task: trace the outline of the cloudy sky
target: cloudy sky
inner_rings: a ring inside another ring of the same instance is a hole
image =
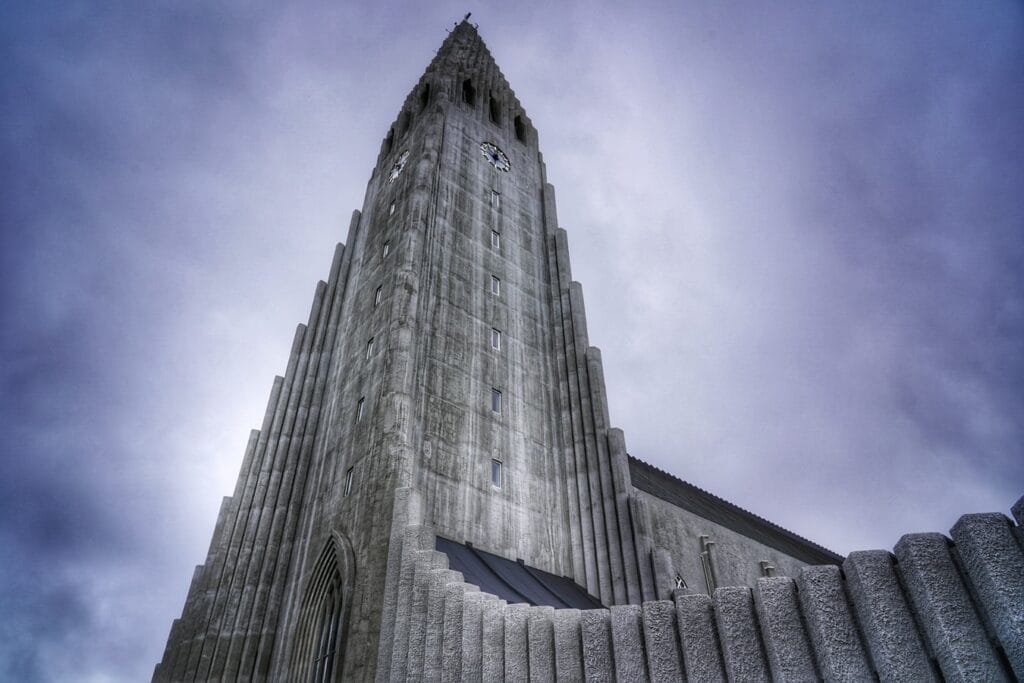
[[[273,374],[283,371],[295,323],[305,320],[314,289],[362,196],[382,136],[451,24],[468,10],[536,126],[571,244],[574,274],[587,293],[591,341],[602,348],[614,422],[624,428],[631,453],[838,551],[891,546],[904,531],[947,531],[960,512],[1006,510],[1024,490],[1024,10],[1018,2],[848,2],[480,3],[236,3],[4,3],[0,20],[0,169],[0,414],[5,434],[0,462],[0,680],[135,681],[148,678],[183,602],[192,567],[203,559],[220,499],[231,491],[249,429],[258,426]]]

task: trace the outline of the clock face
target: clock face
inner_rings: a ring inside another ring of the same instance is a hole
[[[409,151],[407,150],[402,152],[390,171],[388,178],[388,182],[395,180],[403,170],[407,162],[409,155]]]
[[[507,156],[502,150],[492,143],[488,142],[481,142],[480,149],[482,154],[498,171],[508,172],[512,166]]]

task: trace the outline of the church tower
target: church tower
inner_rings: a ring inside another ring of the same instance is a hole
[[[387,131],[360,210],[353,213],[346,242],[336,250],[327,281],[318,284],[308,322],[298,326],[284,377],[275,378],[261,429],[251,432],[234,492],[222,504],[206,559],[194,572],[182,615],[174,622],[154,681],[515,680],[941,680],[1007,680],[1024,677],[1022,499],[1013,508],[1017,526],[1001,514],[964,515],[946,538],[939,534],[907,534],[889,551],[858,551],[845,558],[627,454],[622,431],[611,427],[600,352],[589,344],[582,289],[571,277],[566,234],[559,226],[534,127],[472,25],[465,20],[452,30]]]
[[[175,622],[155,680],[260,679],[270,676],[371,677],[375,669],[396,491],[406,492],[417,517],[442,537],[570,579],[602,605],[640,601],[649,563],[637,559],[651,550],[637,545],[630,519],[628,463],[621,431],[610,429],[599,351],[588,344],[581,286],[571,280],[565,232],[557,226],[553,188],[547,183],[535,129],[473,26],[465,20],[451,31],[385,136],[361,209],[353,214],[346,244],[338,246],[328,281],[318,285],[308,323],[298,328],[285,376],[275,379],[264,423],[250,438],[234,495],[224,500],[206,563],[197,568],[182,617]]]

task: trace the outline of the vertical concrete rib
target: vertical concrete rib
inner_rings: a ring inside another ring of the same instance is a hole
[[[555,345],[559,366],[559,387],[562,394],[567,436],[571,441],[571,466],[566,469],[575,474],[575,487],[578,504],[578,517],[575,521],[579,525],[581,545],[580,552],[574,555],[582,564],[584,583],[589,593],[600,595],[600,581],[596,557],[595,516],[591,501],[592,494],[579,406],[579,388],[575,371],[575,337],[573,333],[569,296],[569,284],[571,280],[566,232],[560,228],[554,230],[551,238],[554,244],[555,270],[552,287],[558,314],[556,337],[562,342]]]
[[[715,589],[713,597],[717,630],[720,638],[726,671],[729,680],[756,681],[770,681],[770,675],[755,615],[751,590],[745,587],[728,587]]]
[[[232,626],[240,597],[242,581],[252,554],[254,538],[273,465],[273,457],[291,398],[302,342],[305,335],[305,325],[298,325],[294,338],[287,369],[269,434],[257,447],[256,457],[259,461],[251,498],[246,501],[245,512],[240,512],[235,537],[229,550],[230,556],[222,582],[214,605],[207,637],[204,643],[196,676],[202,680],[218,676],[220,672],[216,667],[217,652],[226,646],[231,633],[225,630]]]
[[[589,487],[595,542],[595,561],[598,573],[598,595],[605,605],[615,604],[612,573],[609,558],[610,540],[608,535],[607,518],[604,511],[604,495],[601,484],[602,469],[599,462],[589,395],[589,385],[584,351],[589,346],[581,284],[570,281],[568,292],[568,309],[570,316],[573,345],[569,360],[570,380],[570,392],[574,397],[579,408],[583,439],[582,448]]]
[[[559,609],[553,613],[553,623],[555,673],[556,679],[561,683],[581,683],[584,679],[582,645],[580,626],[580,611],[576,609]]]
[[[418,542],[418,536],[410,536],[409,527],[418,528],[419,518],[413,519],[414,513],[419,506],[414,503],[415,495],[410,488],[398,488],[395,493],[391,529],[386,567],[385,592],[382,609],[380,639],[376,674],[377,680],[382,682],[390,680],[394,635],[396,626],[397,612],[405,566],[413,550],[408,546],[412,542]]]
[[[616,604],[629,603],[627,584],[636,581],[635,566],[625,561],[626,553],[620,534],[618,499],[613,481],[613,463],[610,457],[608,447],[609,412],[600,349],[589,345],[584,354],[587,371],[588,393],[595,436],[597,460],[599,465],[606,532],[609,546],[608,551],[613,593]],[[580,290],[578,302],[585,316],[582,290]]]
[[[397,583],[397,598],[393,620],[394,628],[391,639],[392,657],[390,668],[390,680],[405,680],[407,671],[408,643],[412,609],[412,602],[415,589],[416,559],[421,551],[419,549],[427,546],[423,541],[426,534],[433,535],[426,528],[418,525],[410,525],[403,530],[402,553],[403,557]]]
[[[639,603],[643,600],[639,570],[639,564],[633,530],[629,501],[632,487],[628,467],[628,457],[623,430],[616,428],[610,428],[607,434],[607,439],[615,500],[615,507],[625,571],[627,598],[630,603]],[[603,371],[601,380],[603,384]]]
[[[203,621],[197,633],[197,638],[190,650],[185,672],[181,679],[194,681],[202,670],[200,677],[205,676],[212,650],[212,641],[219,632],[219,625],[214,621],[222,612],[237,560],[237,556],[255,492],[263,456],[275,419],[278,415],[286,385],[284,377],[278,376],[274,378],[261,429],[251,435],[256,437],[247,471],[237,484],[231,515],[222,540],[222,549],[208,585],[204,609]],[[206,658],[204,667],[204,653]]]
[[[461,672],[461,682],[470,683],[482,680],[483,673],[482,664],[482,616],[485,594],[478,591],[466,592],[464,597],[462,621],[462,648],[463,658]],[[485,596],[491,599],[496,599],[492,596]]]
[[[1015,536],[1012,524],[1004,515],[997,513],[963,515],[950,531],[966,573],[1005,653],[1017,678],[1024,681],[1024,554]]]
[[[291,651],[288,637],[296,607],[300,602],[297,593],[302,587],[297,578],[302,576],[304,564],[307,560],[308,544],[313,535],[310,526],[316,517],[319,508],[317,500],[311,497],[309,505],[294,505],[289,512],[287,541],[278,565],[285,574],[282,582],[276,582],[268,602],[268,610],[255,657],[257,673],[262,676],[265,671],[272,678],[280,678],[289,670]],[[344,244],[337,243],[328,282],[332,298],[326,334],[321,346],[321,361],[323,369],[318,379],[319,399],[315,399],[319,411],[328,414],[330,404],[324,398],[328,382],[332,375],[333,354],[339,340],[339,323],[347,289],[352,253]],[[318,490],[327,464],[325,441],[327,430],[317,429],[313,431],[303,474],[303,481],[298,484],[303,494]],[[349,227],[347,244],[353,244],[358,235],[361,213],[354,210]],[[278,623],[286,637],[277,639]],[[401,494],[396,490],[396,501]],[[307,453],[305,444],[303,454]]]
[[[444,587],[458,578],[455,573],[448,569],[447,555],[433,551],[421,551],[421,558],[417,560],[415,569],[414,590],[410,604],[407,644],[407,668],[410,674],[424,671],[428,634],[431,627],[430,621],[436,614],[443,614],[443,595]],[[431,645],[435,650],[440,651],[441,628],[444,624],[436,624]]]
[[[482,614],[482,680],[487,682],[503,680],[505,675],[505,666],[504,662],[505,646],[504,612],[507,604],[502,600],[490,600],[484,602]]]
[[[908,596],[940,667],[946,681],[1000,681],[1007,680],[995,651],[990,643],[950,553],[947,539],[940,533],[910,534],[902,537],[894,549],[906,586]]]
[[[612,657],[611,628],[610,611],[605,609],[595,609],[580,612],[580,623],[582,644],[584,676],[586,681],[593,683],[610,683],[615,680],[615,669]]]
[[[521,603],[507,605],[504,611],[504,634],[505,638],[504,661],[505,668],[503,680],[513,683],[527,683],[529,679],[529,662],[528,629],[527,622],[530,605]]]
[[[268,444],[251,512],[251,521],[247,526],[236,571],[210,667],[210,674],[230,679],[237,676],[237,670],[229,665],[228,655],[233,651],[239,654],[245,634],[240,630],[247,622],[260,567],[265,558],[266,543],[265,538],[268,533],[281,479],[281,470],[294,425],[303,384],[305,380],[312,332],[308,325],[300,325],[296,334],[301,340],[296,361],[292,369],[289,393],[282,419]]]
[[[830,681],[856,681],[869,680],[875,677],[857,631],[845,592],[839,567],[833,565],[803,566],[797,579],[798,594],[808,633],[814,649],[819,670],[824,679]]]
[[[685,595],[679,589],[674,595],[680,646],[686,679],[713,683],[726,682],[724,664],[716,628],[714,606],[710,596],[703,594]]]
[[[280,550],[279,545],[295,475],[295,462],[306,428],[316,378],[318,354],[314,342],[322,325],[326,324],[325,305],[326,284],[322,280],[317,285],[305,332],[288,413],[277,446],[267,493],[262,508],[254,542],[253,556],[243,582],[242,597],[229,645],[225,654],[223,671],[226,678],[232,678],[241,673],[243,678],[251,678],[251,665],[242,670],[242,655],[247,643],[250,650],[257,644],[274,567]]]
[[[671,600],[643,602],[642,611],[643,635],[649,673],[652,683],[674,683],[683,679],[683,674],[676,625],[675,606]]]
[[[643,500],[636,496],[629,496],[630,519],[636,551],[639,573],[641,595],[644,601],[656,599],[656,589],[651,558],[653,544],[649,535],[646,531],[649,521]]]
[[[336,319],[338,300],[338,280],[344,255],[344,245],[337,245],[333,259],[329,277],[317,317],[305,389],[302,404],[305,408],[300,438],[293,439],[289,452],[289,464],[285,471],[284,494],[275,510],[268,554],[271,561],[265,564],[260,580],[254,611],[241,655],[240,674],[245,678],[263,679],[269,671],[272,643],[276,636],[277,617],[287,581],[295,535],[306,497],[308,475],[312,462],[315,441],[319,425],[333,344],[332,323]]]
[[[648,678],[641,621],[641,605],[617,605],[610,608],[610,620],[612,645],[616,679],[620,681],[646,681]]]
[[[554,608],[547,606],[534,606],[529,609],[527,628],[528,633],[529,669],[529,679],[531,683],[554,683],[555,679],[554,632],[553,622]]]
[[[582,586],[588,584],[584,556],[584,539],[581,524],[581,503],[575,453],[571,442],[573,434],[566,371],[566,354],[563,329],[564,314],[561,305],[561,283],[571,281],[571,269],[567,250],[560,250],[555,234],[558,230],[556,206],[554,188],[546,182],[541,189],[542,217],[545,228],[544,244],[547,260],[548,290],[551,295],[552,318],[550,322],[552,346],[553,353],[548,356],[552,363],[553,380],[557,386],[557,410],[553,416],[556,428],[553,435],[555,443],[559,445],[558,455],[562,465],[563,480],[559,484],[560,492],[565,500],[567,512],[566,526],[570,533],[572,572],[575,581]],[[562,243],[564,247],[564,230]]]
[[[443,618],[442,661],[440,680],[444,683],[456,683],[462,680],[463,649],[463,617],[466,593],[475,588],[461,582],[461,575],[459,581],[446,584]]]
[[[400,680],[414,681],[423,679],[439,680],[442,674],[445,631],[444,623],[446,592],[448,586],[461,581],[462,575],[452,570],[437,570],[431,582],[427,605],[427,618],[424,642],[424,652],[423,665],[420,672],[416,672],[412,667],[408,667],[408,676]]]
[[[819,680],[811,645],[805,632],[798,602],[796,584],[791,578],[785,577],[758,578],[754,593],[754,602],[760,625],[769,665],[773,680],[782,681],[806,681]]]
[[[891,554],[885,551],[858,551],[850,554],[844,562],[843,568],[857,618],[865,638],[868,653],[881,680],[906,680],[933,681],[937,680],[931,663],[899,584]]]

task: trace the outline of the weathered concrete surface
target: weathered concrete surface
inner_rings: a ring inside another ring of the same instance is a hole
[[[552,621],[554,612],[554,607],[532,607],[529,612],[528,618],[529,670],[530,683],[553,683],[555,676],[554,630]]]
[[[1007,681],[997,655],[987,636],[949,551],[949,541],[940,533],[912,534],[903,536],[894,548],[908,595],[944,677],[948,681]]]
[[[810,643],[805,633],[799,607],[795,582],[788,577],[760,578],[754,592],[754,600],[773,681],[813,681],[819,679]]]
[[[609,682],[615,680],[615,671],[612,656],[612,648],[610,614],[608,610],[599,609],[581,611],[580,617],[585,680],[589,681]]]
[[[727,675],[730,680],[757,681],[766,681],[770,680],[768,667],[760,637],[750,589],[745,587],[727,587],[716,589],[713,596],[717,630],[719,635]]]
[[[529,680],[529,663],[528,618],[530,606],[526,604],[512,604],[506,606],[504,613],[504,634],[505,638],[504,659],[505,667],[503,680],[520,683],[524,683]]]
[[[967,575],[974,588],[980,602],[987,614],[1017,678],[1024,679],[1024,553],[1016,539],[1010,522],[1002,513],[963,515],[950,531]]]
[[[647,670],[644,649],[641,620],[641,607],[636,605],[613,606],[610,611],[611,619],[611,633],[614,664],[617,681],[638,681],[647,679]]]
[[[702,594],[687,595],[677,590],[674,597],[676,603],[677,619],[681,650],[686,676],[689,680],[702,681],[725,681],[726,677],[715,620],[714,604],[709,596]]]
[[[563,609],[554,611],[553,618],[556,678],[563,683],[575,683],[583,680],[583,665],[582,638],[580,626],[580,611],[576,609]]]
[[[802,568],[797,580],[798,594],[807,630],[815,652],[820,673],[826,681],[865,681],[875,677],[858,633],[843,585],[842,575],[838,567],[829,565]]]
[[[653,683],[668,683],[681,680],[683,676],[675,620],[675,604],[669,600],[647,602],[642,605],[643,645],[647,655],[647,662],[650,679]]]
[[[898,581],[890,552],[882,551],[859,551],[850,554],[843,566],[853,604],[866,641],[867,649],[880,679],[887,681],[937,681],[930,660]]]

